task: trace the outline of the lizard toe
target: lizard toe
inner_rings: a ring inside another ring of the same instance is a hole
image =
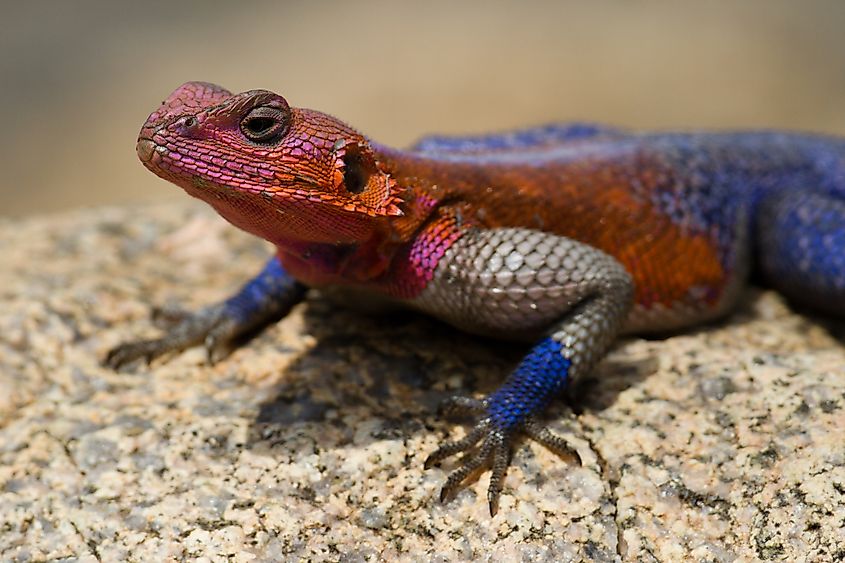
[[[137,360],[144,360],[148,365],[156,358],[165,354],[172,349],[165,338],[160,338],[123,343],[111,349],[107,354],[102,363],[106,367],[117,370]]]
[[[155,326],[164,330],[170,329],[185,321],[194,313],[189,310],[173,305],[154,306],[151,315],[152,322]]]
[[[466,479],[477,470],[490,467],[491,473],[487,494],[488,505],[491,517],[496,514],[508,467],[510,463],[513,443],[518,434],[523,434],[551,450],[567,460],[581,465],[581,458],[577,451],[565,441],[529,415],[516,425],[505,428],[498,425],[488,416],[483,418],[462,438],[444,443],[425,460],[426,469],[455,454],[463,453],[458,468],[450,472],[441,490],[440,499],[443,503],[451,499]],[[462,398],[457,404],[466,407]],[[475,408],[475,403],[470,402],[466,404]]]
[[[170,353],[175,353],[202,342],[213,336],[211,340],[215,351],[230,339],[234,329],[228,326],[226,314],[222,306],[213,306],[201,310],[195,313],[185,315],[180,320],[173,322],[166,335],[160,338],[125,342],[111,349],[106,355],[102,363],[106,367],[116,370],[138,360],[143,360],[148,364],[160,357]]]
[[[438,408],[438,414],[442,416],[466,415],[471,414],[476,415],[485,411],[487,407],[487,401],[459,395],[455,395],[447,398],[441,402]]]
[[[498,509],[498,502],[511,456],[512,435],[505,431],[490,427],[486,421],[482,421],[468,434],[466,439],[446,444],[432,455],[450,455],[458,450],[466,452],[460,461],[460,466],[449,474],[441,490],[440,497],[440,502],[446,502],[451,499],[464,481],[477,470],[487,467],[491,467],[491,475],[487,493],[489,509],[491,516],[495,515]],[[478,447],[474,447],[478,440],[482,441]],[[483,438],[475,438],[480,434]]]
[[[464,452],[474,447],[489,430],[490,424],[489,419],[483,419],[472,428],[468,434],[459,440],[444,442],[438,449],[428,456],[424,464],[424,468],[428,469],[446,458],[461,452]]]
[[[208,364],[212,365],[228,356],[234,348],[234,344],[243,332],[242,327],[236,320],[228,317],[223,317],[212,327],[204,338],[203,345],[206,351]]]
[[[461,484],[466,478],[476,470],[488,464],[490,456],[497,442],[495,431],[487,434],[480,447],[475,451],[465,454],[461,459],[461,465],[450,473],[441,490],[440,501],[445,502],[450,499]]]
[[[531,439],[537,442],[564,458],[573,461],[579,465],[584,465],[579,453],[561,437],[555,434],[545,426],[537,422],[535,418],[529,416],[523,423],[522,428],[523,432]]]

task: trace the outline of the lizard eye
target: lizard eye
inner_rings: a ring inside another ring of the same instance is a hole
[[[261,106],[253,109],[244,117],[240,124],[240,128],[243,134],[250,140],[257,143],[271,143],[277,140],[286,132],[288,123],[286,113],[279,108],[268,106]]]

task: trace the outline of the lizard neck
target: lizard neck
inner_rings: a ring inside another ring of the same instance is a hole
[[[422,228],[440,215],[443,204],[454,205],[457,194],[449,180],[453,171],[450,163],[440,162],[405,151],[370,143],[380,170],[395,180],[402,214],[397,216],[372,218],[370,237],[349,245],[302,243],[295,241],[277,241],[280,260],[294,276],[312,286],[367,284],[390,273],[392,263],[415,238]]]
[[[447,162],[443,162],[407,151],[371,143],[375,155],[381,169],[392,177],[396,182],[402,202],[403,215],[399,217],[392,217],[389,222],[392,238],[405,242],[411,239],[423,224],[427,222],[443,204],[454,200],[458,195],[454,167]]]

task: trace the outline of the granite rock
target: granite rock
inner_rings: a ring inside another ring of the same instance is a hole
[[[446,506],[438,502],[439,487],[454,461],[424,472],[423,461],[442,439],[459,435],[463,427],[435,416],[437,402],[450,394],[491,392],[517,359],[521,347],[484,342],[417,315],[368,316],[336,308],[317,295],[224,360],[209,366],[200,348],[115,373],[99,365],[107,350],[123,340],[158,334],[150,319],[151,306],[173,304],[192,309],[222,298],[259,268],[271,249],[228,226],[203,207],[186,205],[97,209],[0,223],[0,559],[14,561],[68,560],[91,561],[200,559],[210,561],[342,560],[711,561],[832,561],[845,559],[845,350],[843,325],[793,312],[775,293],[749,289],[738,312],[727,321],[664,339],[627,339],[565,399],[554,404],[549,413],[552,428],[569,439],[584,461],[577,467],[530,442],[517,446],[496,518],[489,517],[485,500],[488,472],[477,477]]]

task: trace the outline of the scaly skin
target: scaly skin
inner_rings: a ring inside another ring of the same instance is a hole
[[[137,154],[151,171],[211,205],[229,222],[277,245],[277,254],[262,272],[229,300],[183,318],[164,339],[123,344],[111,352],[106,361],[112,367],[204,342],[211,356],[243,334],[282,317],[315,286],[346,297],[360,294],[420,309],[468,331],[533,342],[533,347],[498,390],[484,399],[454,398],[446,407],[476,413],[479,421],[465,438],[445,444],[429,457],[426,466],[463,451],[462,465],[449,475],[440,498],[448,498],[474,469],[489,466],[492,471],[488,492],[491,515],[496,511],[514,435],[521,432],[558,451],[575,453],[534,419],[556,393],[598,363],[620,331],[663,331],[700,323],[730,311],[753,263],[761,277],[795,300],[845,316],[845,141],[836,138],[778,132],[637,134],[589,124],[556,125],[497,135],[459,138],[428,137],[406,152],[377,145],[340,121],[319,112],[290,107],[282,97],[262,89],[236,95],[209,83],[187,83],[175,91],[149,118],[139,134]]]

